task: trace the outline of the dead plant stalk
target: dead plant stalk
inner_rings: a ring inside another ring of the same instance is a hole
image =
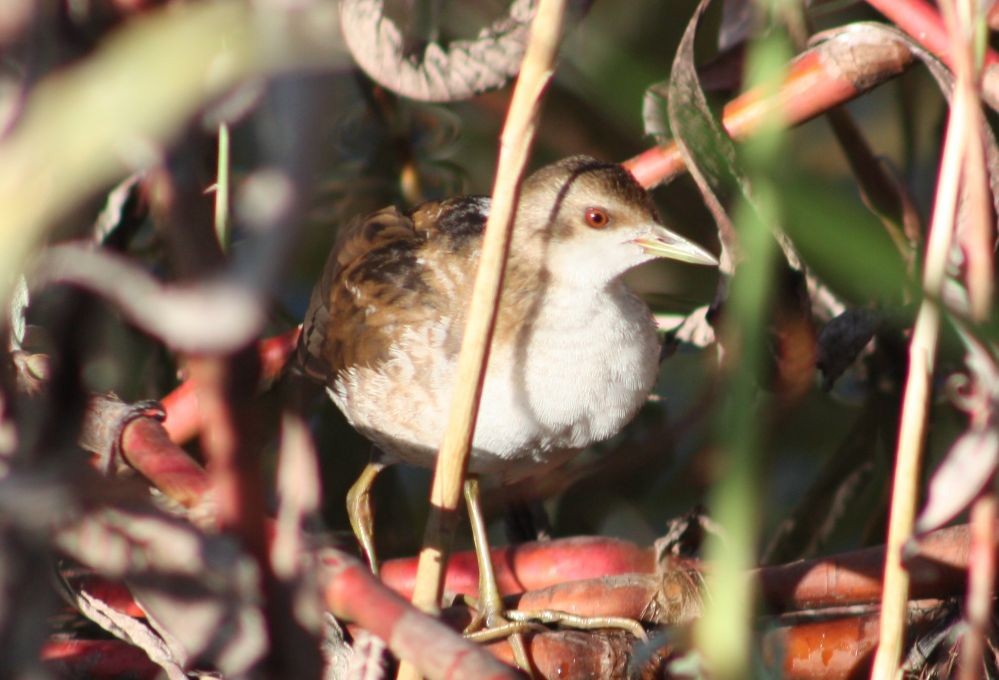
[[[957,205],[962,177],[968,182],[966,159],[973,144],[980,144],[979,101],[974,83],[969,31],[955,30],[955,23],[951,24],[951,44],[957,73],[944,145],[923,274],[924,299],[918,313],[909,349],[909,369],[905,387],[896,457],[887,543],[880,627],[880,641],[872,672],[872,680],[890,680],[897,676],[905,625],[905,618],[910,576],[902,564],[902,547],[912,534],[917,500],[920,464],[927,423],[929,398],[939,335],[940,311],[938,304],[944,281],[947,262],[955,227]],[[944,11],[958,15],[958,1]]]
[[[519,186],[534,136],[542,95],[552,75],[559,43],[566,0],[541,0],[532,23],[529,40],[500,141],[499,158],[481,256],[473,288],[471,304],[458,362],[458,371],[447,428],[440,447],[431,493],[431,511],[419,560],[413,603],[425,611],[437,611],[442,593],[448,528],[460,502],[485,371],[500,296]],[[415,670],[405,665],[400,669],[399,678],[416,678]]]

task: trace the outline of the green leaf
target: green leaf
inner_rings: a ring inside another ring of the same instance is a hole
[[[838,294],[852,302],[860,304],[872,301],[898,302],[907,282],[905,265],[898,251],[876,217],[854,200],[846,199],[826,185],[820,186],[799,182],[783,193],[786,215],[785,228],[802,258],[813,273]]]

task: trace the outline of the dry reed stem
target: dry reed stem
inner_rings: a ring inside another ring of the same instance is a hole
[[[431,494],[431,511],[420,556],[413,603],[425,611],[437,611],[442,593],[446,544],[449,539],[444,533],[460,502],[488,354],[498,306],[520,182],[534,136],[541,97],[551,77],[559,42],[566,0],[541,0],[533,22],[523,63],[500,140],[499,158],[481,256],[474,284],[470,309],[458,362],[458,371],[447,428],[440,447]],[[414,671],[403,666],[398,677],[413,677]]]
[[[971,54],[970,31],[960,30],[955,21],[951,23],[951,45],[957,77],[951,103],[951,110],[944,145],[924,268],[923,284],[926,297],[921,304],[910,344],[908,373],[904,393],[894,476],[886,556],[880,627],[880,643],[875,658],[871,680],[888,680],[897,677],[903,638],[910,576],[902,564],[902,548],[912,533],[918,492],[920,460],[925,439],[931,384],[939,335],[940,310],[936,302],[940,297],[954,229],[964,161],[970,144],[980,144],[979,100],[976,92]],[[943,2],[945,17],[950,11],[952,17],[958,14],[956,0],[953,7]]]

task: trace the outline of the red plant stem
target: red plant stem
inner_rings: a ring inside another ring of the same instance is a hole
[[[638,620],[642,619],[650,604],[662,586],[662,581],[655,575],[633,573],[559,583],[543,589],[526,592],[516,597],[516,607],[524,611],[555,610],[586,617],[621,617]],[[677,597],[682,597],[688,593],[676,593]],[[693,594],[698,596],[698,591],[694,589]],[[672,624],[678,621],[668,621]]]
[[[180,445],[196,436],[202,429],[202,416],[194,383],[190,380],[186,380],[161,400],[167,415],[164,425],[172,440]],[[261,341],[258,346],[261,380],[264,384],[272,381],[280,374],[296,347],[301,330],[299,326],[286,332]]]
[[[554,611],[586,618],[616,617],[658,626],[670,626],[690,623],[700,616],[702,607],[702,579],[694,562],[674,560],[659,574],[639,574],[633,573],[567,582],[505,598],[505,605],[509,611],[518,610],[524,613]],[[445,609],[442,613],[444,620],[457,630],[464,630],[474,619],[475,611],[462,603]]]
[[[539,589],[557,583],[630,572],[652,573],[654,561],[653,551],[624,541],[587,537],[526,544],[498,549],[493,552],[498,580],[504,593]],[[777,611],[795,611],[803,609],[877,602],[880,596],[884,549],[880,546],[830,557],[757,569],[755,573],[766,602]],[[908,562],[913,581],[913,597],[942,597],[962,592],[969,558],[970,531],[966,525],[930,532],[919,541],[919,554]],[[453,593],[474,593],[477,576],[473,552],[453,554],[448,564],[446,590]],[[405,596],[411,588],[415,557],[386,561],[381,575],[387,585]]]
[[[832,680],[862,677],[861,672],[870,662],[870,655],[877,641],[878,622],[876,617],[854,617],[819,623],[779,628],[767,632],[764,637],[764,659],[767,666],[777,671],[774,675],[791,680],[819,679]],[[627,637],[554,631],[528,635],[526,639],[530,656],[539,677],[545,679],[586,678],[591,680],[627,677],[672,677],[663,666],[670,652],[668,644],[656,649],[636,649],[635,642]],[[506,641],[489,644],[489,650],[499,658],[512,664],[512,653]],[[633,665],[636,659],[642,659],[641,675]]]
[[[768,630],[763,635],[763,661],[773,672],[773,676],[794,680],[844,680],[865,677],[878,641],[879,628],[877,614],[869,614],[780,627]],[[622,635],[560,631],[550,631],[526,636],[529,653],[539,678],[563,680],[567,678],[610,679],[625,677],[672,677],[665,666],[671,652],[668,642],[655,649]],[[489,650],[499,658],[511,663],[512,654],[506,641],[489,644]],[[926,620],[917,613],[912,613],[909,619],[918,627]]]
[[[261,367],[261,376],[264,381],[272,381],[280,374],[292,354],[296,349],[301,332],[301,326],[297,326],[281,334],[265,339],[259,343],[258,349]]]
[[[879,639],[880,628],[878,611],[869,614],[849,616],[774,628],[763,634],[762,653],[764,663],[780,677],[795,680],[844,680],[868,676]],[[913,635],[917,635],[932,623],[936,602],[910,606],[907,626]]]
[[[162,492],[188,509],[196,507],[206,499],[210,488],[210,481],[204,469],[172,442],[163,424],[153,418],[141,417],[128,422],[121,435],[121,448],[123,456],[129,464],[155,485]]]
[[[543,588],[554,584],[629,572],[650,574],[654,571],[655,563],[653,551],[626,541],[602,537],[575,537],[557,540],[500,547],[490,551],[501,593],[510,594]],[[454,594],[478,594],[478,570],[474,552],[460,552],[452,555],[448,561],[444,591]],[[411,596],[417,565],[413,557],[385,561],[381,569],[381,577],[387,585],[407,598]]]
[[[206,458],[208,474],[220,528],[235,533],[253,556],[264,565],[269,564],[266,548],[263,481],[255,444],[260,417],[247,402],[247,390],[256,384],[255,371],[247,366],[249,358],[245,352],[235,358],[193,357],[187,362],[194,382],[203,420],[201,443]]]
[[[477,645],[462,638],[440,621],[418,610],[397,594],[384,587],[360,561],[340,553],[326,552],[321,561],[321,583],[327,607],[338,618],[354,622],[385,641],[395,655],[412,663],[424,677],[446,679],[475,678],[512,679],[521,677],[518,672],[498,661]]]
[[[762,597],[777,612],[853,604],[880,602],[885,551],[883,545],[831,557],[757,569]],[[960,593],[964,588],[970,548],[969,528],[965,525],[948,528],[929,533],[920,540],[918,555],[905,562],[911,577],[910,598],[943,597]]]
[[[773,669],[779,669],[779,676],[785,678],[822,678],[834,680],[860,676],[861,668],[869,668],[878,641],[879,629],[879,618],[876,613],[868,616],[850,617],[828,621],[779,628],[766,632],[763,642],[763,654],[766,664]]]
[[[784,107],[786,120],[791,124],[802,123],[832,107],[858,96],[861,92],[851,80],[828,73],[822,60],[816,52],[809,52],[793,62],[777,98],[769,98],[759,89],[750,90],[727,104],[723,109],[722,124],[734,139],[741,139],[753,131],[776,106]],[[685,163],[676,145],[672,143],[650,149],[622,164],[631,171],[642,186],[650,187],[673,178],[685,170]]]
[[[201,415],[194,383],[190,380],[185,380],[161,400],[166,416],[163,425],[169,435],[170,439],[178,444],[183,444],[195,437],[200,432],[202,424]]]
[[[953,69],[953,63],[950,38],[941,16],[930,4],[921,0],[866,0],[870,5],[889,19],[921,45]],[[985,65],[999,64],[999,54],[988,47],[985,52]]]
[[[840,35],[805,52],[791,63],[783,84],[775,97],[770,97],[761,89],[750,90],[727,104],[723,110],[722,124],[734,139],[743,139],[754,131],[775,110],[779,111],[788,125],[797,125],[858,96],[902,72],[913,61],[912,53],[901,43],[885,44],[879,50],[853,44],[849,35]],[[676,176],[685,170],[685,164],[676,145],[672,143],[648,150],[622,163],[643,186],[649,188]],[[853,58],[844,53],[853,50]]]
[[[263,415],[259,401],[254,399],[260,362],[255,348],[247,347],[229,356],[192,357],[188,361],[191,379],[195,382],[204,425],[201,435],[201,448],[205,455],[212,502],[219,528],[237,537],[259,567],[263,615],[270,644],[265,662],[268,672],[276,676],[300,677],[320,672],[321,660],[317,640],[297,623],[294,612],[294,604],[286,586],[274,572],[269,551],[270,538],[261,461]]]
[[[585,617],[619,617],[642,621],[647,607],[656,595],[660,583],[658,578],[651,574],[620,574],[563,583],[506,597],[505,604],[509,609],[527,612],[549,610],[554,610]],[[453,629],[462,630],[472,622],[475,612],[472,608],[459,604],[442,610],[442,617]]]
[[[123,582],[107,579],[95,573],[80,577],[75,577],[68,579],[74,588],[85,592],[116,610],[134,618],[145,618],[145,612],[136,602],[127,586]]]
[[[40,658],[52,672],[59,677],[74,678],[88,678],[94,680],[116,680],[122,678],[131,678],[135,680],[153,680],[159,677],[161,670],[141,649],[117,640],[63,640],[51,639],[42,647]]]

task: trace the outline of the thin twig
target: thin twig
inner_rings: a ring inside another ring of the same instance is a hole
[[[936,302],[941,294],[954,228],[964,159],[970,143],[981,143],[976,109],[980,106],[974,84],[970,37],[966,32],[963,38],[956,30],[950,35],[957,75],[946,134],[924,269],[923,284],[926,297],[919,310],[909,350],[909,369],[905,388],[896,458],[887,546],[879,646],[871,676],[873,680],[888,680],[897,676],[905,624],[905,615],[910,577],[902,564],[902,549],[913,530],[919,479],[920,460],[925,439],[931,384],[939,335],[940,310]]]

